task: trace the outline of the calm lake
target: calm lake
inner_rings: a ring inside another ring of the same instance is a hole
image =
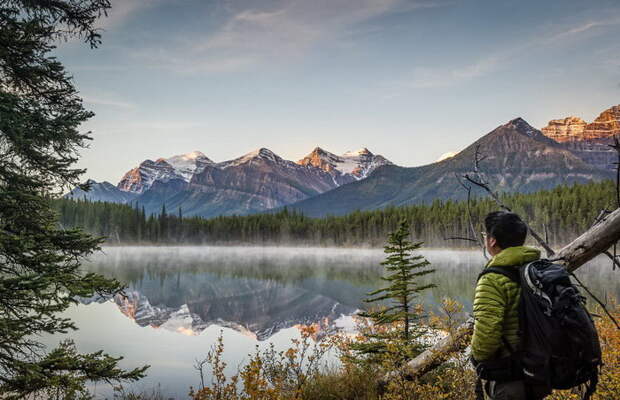
[[[92,257],[83,269],[119,279],[128,286],[125,298],[118,296],[113,299],[85,299],[64,314],[76,322],[79,330],[66,335],[73,338],[81,352],[103,350],[115,356],[124,355],[122,366],[129,368],[149,364],[148,377],[130,388],[138,391],[161,386],[161,391],[169,398],[186,398],[190,386],[198,387],[199,377],[193,365],[197,357],[202,359],[222,331],[225,345],[225,360],[232,375],[248,358],[248,354],[271,343],[282,349],[289,347],[291,339],[299,337],[299,325],[318,323],[323,331],[352,328],[351,316],[362,306],[366,293],[381,286],[382,261],[385,256],[381,249],[268,248],[260,247],[109,247]],[[459,301],[470,311],[475,279],[485,261],[480,251],[424,250],[423,254],[437,271],[426,278],[437,284],[421,301],[432,309],[445,295]],[[607,259],[599,258],[580,269],[577,275],[599,298],[620,297],[620,282]],[[92,387],[99,398],[109,397],[111,392],[107,386]],[[42,337],[45,343],[52,346],[64,337]]]

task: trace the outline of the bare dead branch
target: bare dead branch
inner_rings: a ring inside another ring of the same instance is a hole
[[[607,214],[612,213],[606,208],[602,210],[601,210],[595,219],[593,225],[591,226],[593,226],[600,222]]]
[[[612,321],[615,324],[616,328],[620,330],[620,326],[617,321],[613,316],[608,310],[605,304],[598,299],[578,278],[573,272],[570,272],[571,276],[576,280],[580,287],[584,289],[590,296],[593,299],[602,307],[604,311],[607,315]]]
[[[446,237],[442,239],[445,240],[461,240],[473,242],[478,243],[478,240],[473,238],[456,236],[452,236],[450,237]]]
[[[480,149],[480,144],[477,144],[475,149],[474,160],[474,170],[476,174],[480,174],[480,169],[479,167],[481,162],[485,160],[487,156],[481,154]],[[483,177],[478,177],[481,178]]]
[[[605,254],[611,260],[614,267],[613,266],[614,271],[616,267],[620,268],[620,260],[619,262],[620,257],[619,255],[615,255],[608,251],[606,251],[601,254]],[[616,244],[615,243],[614,246],[614,250],[616,246]]]
[[[512,210],[502,202],[497,194],[491,190],[488,184],[484,182],[478,181],[467,174],[464,175],[465,179],[471,183],[476,185],[484,189],[495,201],[499,206],[501,208],[509,212],[512,212]],[[540,237],[537,232],[532,229],[530,225],[525,222],[528,229],[533,238],[544,248],[547,254],[547,257],[551,257],[555,255],[555,251]]]
[[[511,208],[510,208],[501,201],[498,195],[494,191],[490,189],[489,185],[485,182],[481,180],[477,180],[473,178],[468,174],[464,174],[464,178],[471,183],[485,190],[493,199],[497,203],[499,207],[505,210],[505,211],[512,212]]]
[[[483,253],[484,258],[488,260],[488,256],[486,251],[486,247],[480,234],[477,233],[474,225],[473,218],[471,210],[471,186],[465,184],[461,179],[457,173],[454,173],[458,183],[466,190],[467,194],[467,210],[469,227],[470,231],[470,235],[474,238],[476,238],[476,242],[481,249]]]

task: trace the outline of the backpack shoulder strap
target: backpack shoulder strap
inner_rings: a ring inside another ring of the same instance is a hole
[[[481,277],[489,273],[497,273],[501,275],[505,276],[514,282],[518,284],[521,282],[519,268],[521,266],[505,267],[490,266],[485,268],[478,276],[477,281],[479,281]]]
[[[521,282],[520,273],[520,264],[515,266],[502,266],[504,267],[493,266],[487,267],[483,269],[478,276],[477,281],[483,276],[490,273],[496,273],[504,276],[508,278],[512,281],[516,283],[520,286]],[[512,357],[519,357],[512,345],[508,341],[506,337],[502,333],[501,339],[504,346],[509,352]],[[498,354],[502,350],[498,350]]]

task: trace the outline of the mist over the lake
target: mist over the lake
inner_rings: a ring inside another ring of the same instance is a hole
[[[367,293],[383,285],[381,261],[386,257],[381,249],[361,249],[288,247],[105,247],[102,252],[94,253],[82,267],[86,270],[117,278],[127,285],[126,298],[102,299],[84,299],[81,304],[68,310],[65,315],[75,320],[80,329],[71,334],[81,352],[102,349],[112,354],[125,355],[122,365],[129,367],[150,363],[149,376],[132,387],[137,390],[151,388],[160,384],[164,394],[181,397],[187,393],[188,388],[199,383],[197,374],[193,367],[196,358],[203,357],[222,331],[226,348],[227,373],[235,373],[238,366],[248,361],[248,354],[273,342],[279,350],[289,348],[291,339],[299,337],[299,327],[316,324],[320,335],[343,329],[348,332],[354,329],[352,317],[360,309],[367,306],[363,301]],[[435,272],[424,279],[438,285],[418,300],[430,311],[438,311],[437,306],[446,295],[462,303],[466,312],[470,313],[475,279],[486,261],[480,251],[422,249],[419,253],[430,261]],[[606,258],[598,258],[579,270],[578,275],[599,297],[620,296],[620,286]],[[110,388],[99,386],[95,391],[101,395],[110,394]],[[47,344],[54,344],[62,337],[44,338]]]

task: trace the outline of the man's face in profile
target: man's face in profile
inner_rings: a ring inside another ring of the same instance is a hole
[[[483,234],[485,245],[487,251],[491,256],[495,256],[497,254],[502,250],[497,244],[497,242],[495,238],[491,236],[486,232],[483,232]]]

